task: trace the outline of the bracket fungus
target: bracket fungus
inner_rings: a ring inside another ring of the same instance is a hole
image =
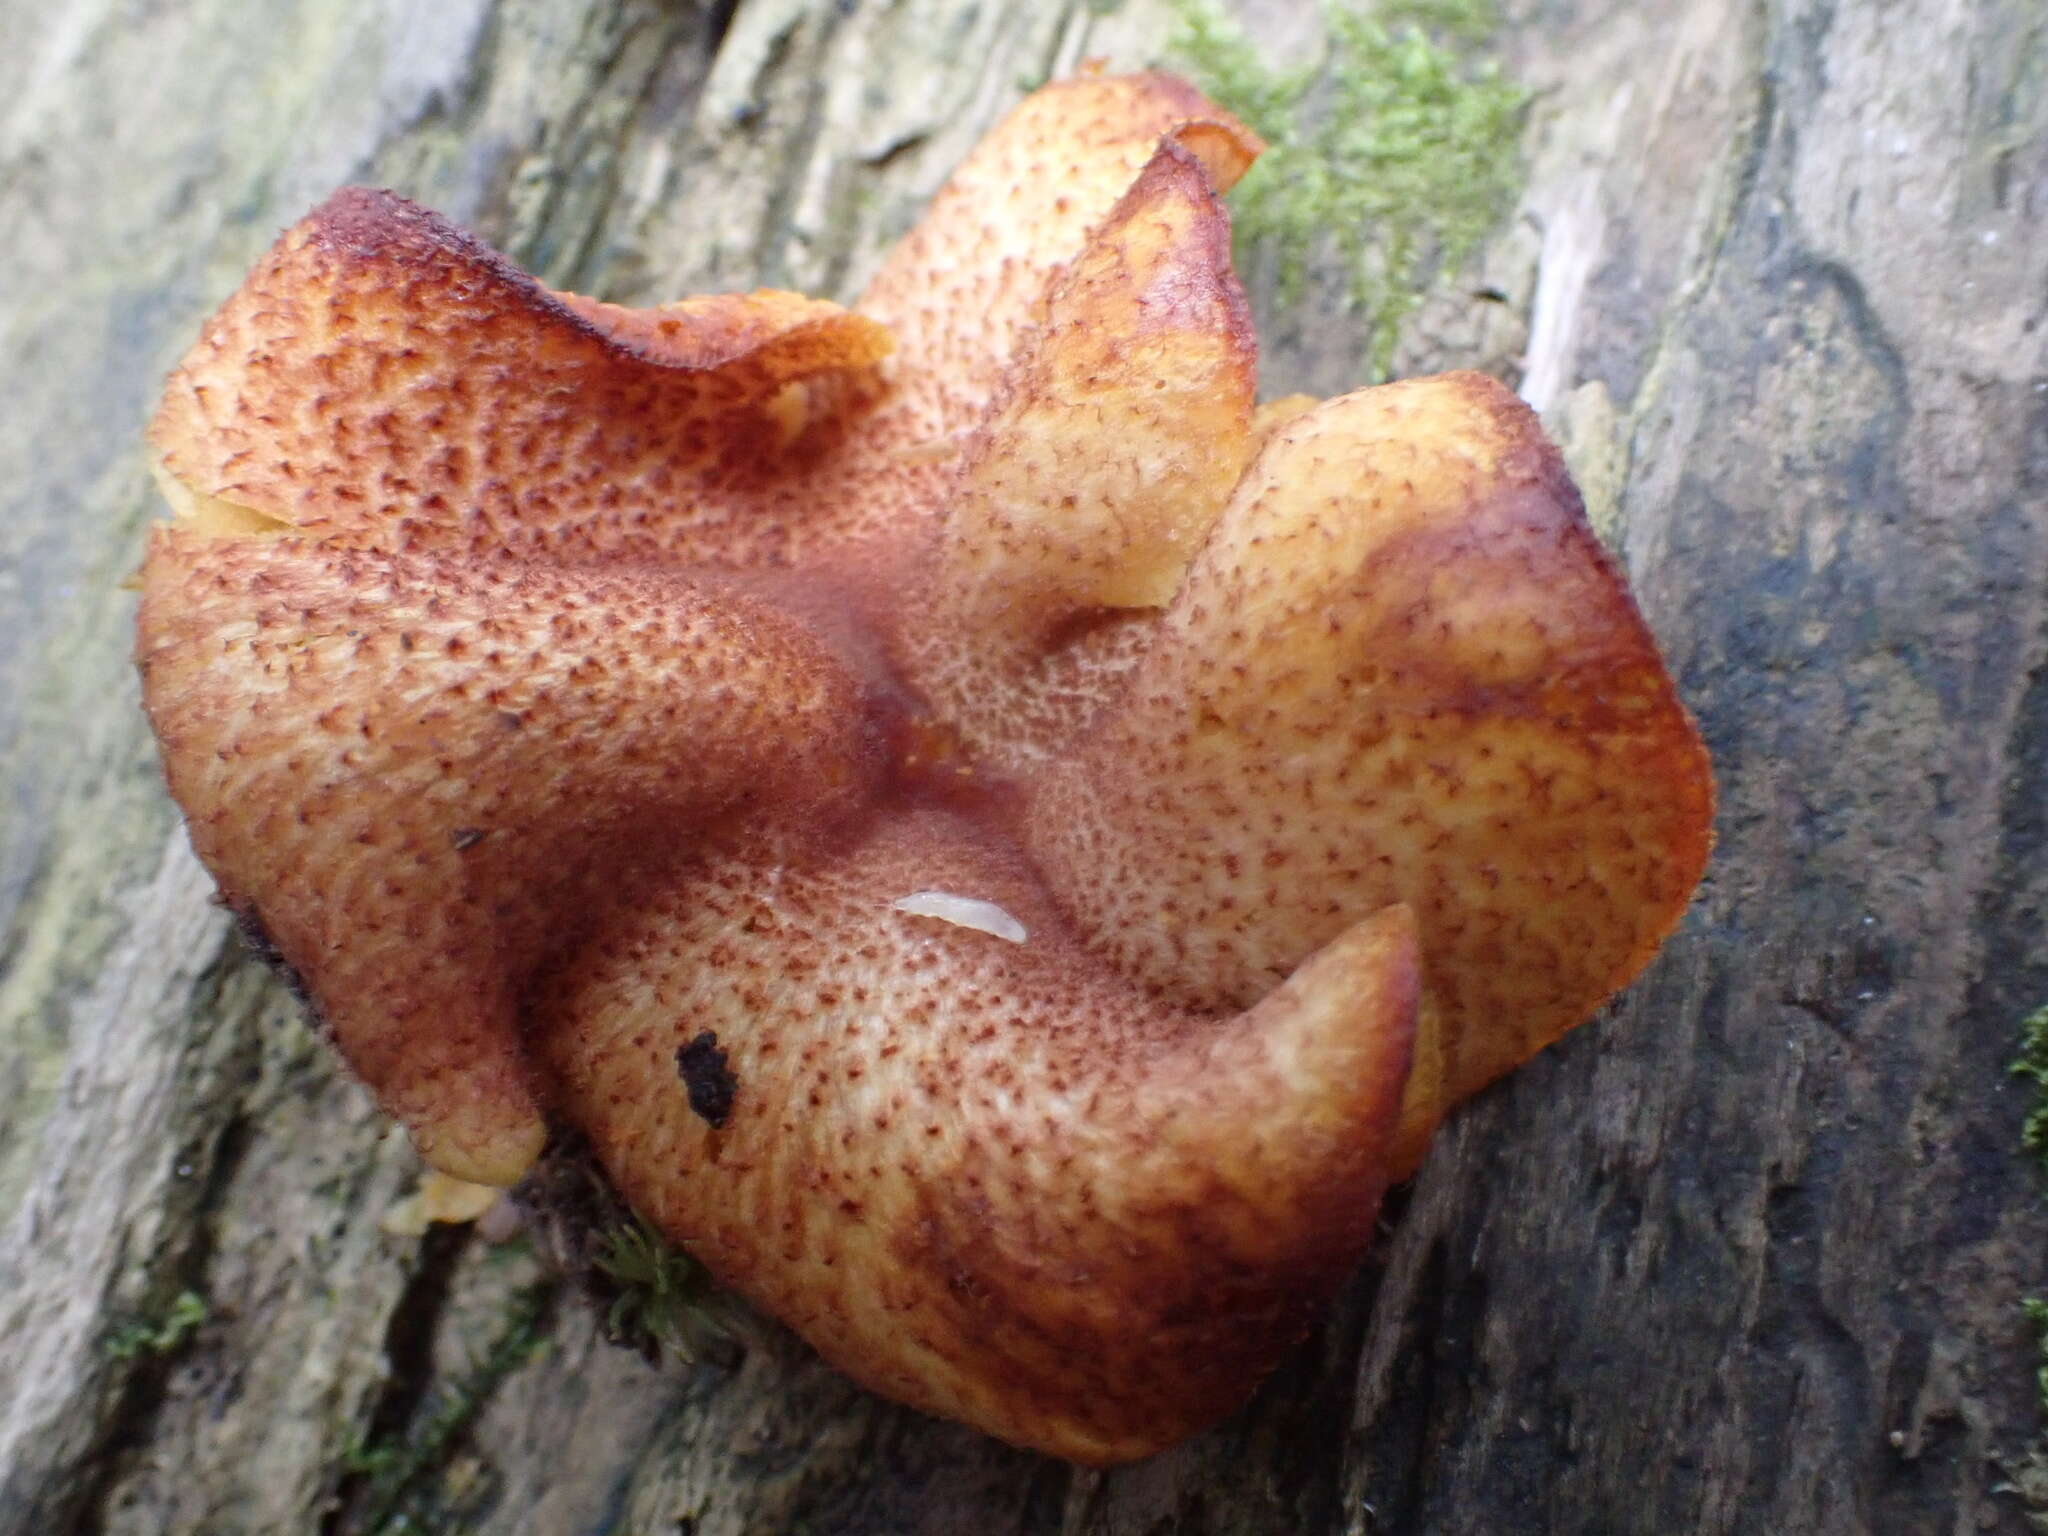
[[[170,379],[151,437],[174,516],[148,543],[137,656],[170,787],[224,899],[294,975],[341,1054],[439,1171],[509,1187],[559,1126],[579,1132],[630,1206],[846,1372],[889,1396],[1080,1463],[1156,1452],[1238,1405],[1366,1251],[1383,1188],[1412,1172],[1444,1111],[1578,1023],[1635,975],[1678,921],[1706,861],[1713,794],[1704,750],[1624,585],[1530,413],[1492,379],[1461,373],[1259,409],[1253,340],[1219,199],[1260,148],[1248,130],[1169,76],[1072,79],[1033,94],[973,153],[852,309],[772,291],[631,310],[547,290],[437,217],[385,192],[345,190],[284,234]]]

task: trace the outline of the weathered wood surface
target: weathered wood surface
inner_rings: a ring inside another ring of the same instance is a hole
[[[779,1344],[728,1368],[666,1376],[595,1342],[592,1321],[519,1253],[446,1232],[417,1243],[377,1230],[414,1167],[230,937],[161,792],[127,661],[127,572],[154,506],[136,436],[164,370],[277,229],[341,181],[390,183],[468,222],[551,281],[634,301],[763,281],[845,295],[971,139],[1031,82],[1093,53],[1146,63],[1168,32],[1159,8],[930,0],[448,0],[432,5],[0,3],[0,780],[0,1533],[459,1530],[486,1532],[2023,1532],[2027,1509],[1999,1486],[2037,1433],[2032,1347],[2016,1299],[2048,1283],[2048,1202],[2016,1147],[2024,1095],[2003,1073],[2019,1016],[2048,997],[2048,32],[2037,0],[1515,0],[1500,52],[1532,87],[1527,196],[1482,263],[1505,306],[1447,289],[1409,327],[1403,366],[1489,365],[1553,414],[1715,750],[1724,800],[1716,865],[1683,934],[1614,1013],[1462,1112],[1435,1150],[1371,1272],[1248,1411],[1190,1447],[1115,1475],[1079,1475],[878,1403]],[[1267,319],[1271,389],[1349,387],[1359,352],[1328,284]],[[1309,8],[1267,0],[1246,11],[1298,35]],[[205,1301],[196,1329],[165,1329],[184,1291]]]

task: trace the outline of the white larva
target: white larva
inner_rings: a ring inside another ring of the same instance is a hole
[[[912,915],[935,918],[948,923],[986,933],[1012,943],[1024,943],[1029,935],[1024,925],[1002,907],[990,901],[936,890],[921,890],[898,899],[891,904],[893,909]]]

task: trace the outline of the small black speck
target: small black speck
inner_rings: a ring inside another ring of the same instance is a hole
[[[465,851],[479,843],[488,835],[486,830],[472,827],[462,827],[453,830],[450,836],[452,846],[456,852]]]
[[[497,717],[501,727],[508,730],[518,730],[523,724],[523,716],[515,711],[499,711]]]
[[[690,1109],[714,1128],[721,1128],[729,1118],[738,1084],[727,1065],[727,1053],[718,1047],[716,1033],[707,1030],[676,1050],[677,1070],[686,1087]]]

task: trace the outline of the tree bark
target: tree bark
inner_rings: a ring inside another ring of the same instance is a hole
[[[471,226],[552,284],[634,302],[764,283],[847,297],[969,144],[1028,86],[1095,53],[1132,66],[1161,55],[1171,18],[1154,0],[990,6],[967,0],[449,0],[433,5],[0,3],[0,380],[0,1043],[0,1533],[313,1531],[1030,1533],[2024,1532],[2030,1507],[2004,1484],[2039,1435],[2035,1344],[2016,1303],[2048,1280],[2048,1201],[2018,1142],[2028,1093],[2005,1074],[2021,1016],[2048,997],[2048,34],[2037,0],[1513,0],[1501,65],[1533,88],[1524,201],[1467,275],[1438,289],[1403,334],[1405,371],[1477,364],[1508,376],[1554,423],[1714,749],[1722,800],[1715,866],[1683,932],[1617,1007],[1454,1117],[1360,1280],[1245,1412],[1184,1448],[1122,1472],[1084,1475],[877,1401],[779,1340],[722,1365],[659,1370],[616,1348],[529,1251],[446,1228],[414,1241],[379,1231],[417,1165],[232,936],[162,791],[130,667],[128,573],[156,507],[138,437],[166,369],[279,228],[344,181],[389,184]],[[1330,273],[1288,303],[1260,291],[1268,394],[1357,384],[1363,337]],[[1262,0],[1243,9],[1282,36],[1314,24],[1308,0]]]

